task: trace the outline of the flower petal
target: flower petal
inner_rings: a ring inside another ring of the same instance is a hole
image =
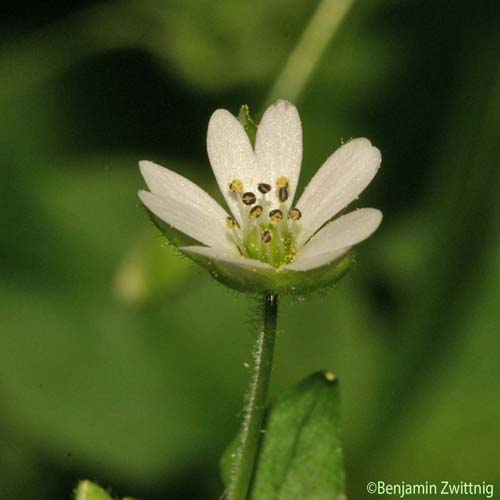
[[[220,249],[200,246],[189,246],[185,247],[180,247],[179,250],[185,253],[196,254],[200,255],[219,261],[239,266],[243,268],[269,270],[276,270],[271,265],[252,259],[243,257],[233,252],[224,251]]]
[[[212,115],[209,122],[207,136],[207,148],[209,160],[221,191],[236,219],[241,223],[241,218],[236,195],[229,190],[230,183],[236,179],[242,181],[245,191],[252,190],[257,182],[254,178],[256,171],[256,160],[250,141],[244,129],[238,120],[226,110],[218,109]]]
[[[204,244],[219,248],[232,249],[234,244],[229,237],[225,224],[227,213],[214,199],[194,183],[174,172],[148,161],[141,161],[140,166],[142,174],[151,192],[139,190],[139,197],[144,205],[155,215],[170,225],[198,241]]]
[[[280,100],[267,108],[257,129],[255,149],[259,172],[262,178],[259,182],[265,182],[273,186],[274,200],[278,203],[276,184],[277,179],[283,176],[287,177],[290,182],[288,190],[288,199],[285,203],[287,207],[292,203],[299,177],[302,159],[302,129],[299,115],[294,105],[284,100]]]
[[[365,208],[356,210],[329,223],[315,234],[311,239],[300,251],[300,256],[304,258],[332,252],[349,247],[351,247],[369,237],[379,226],[382,220],[382,214],[379,210],[371,208]]]
[[[350,247],[345,247],[347,248],[340,249],[325,253],[307,256],[308,255],[299,254],[293,263],[285,266],[284,269],[286,270],[303,272],[313,270],[313,269],[325,266],[341,259],[350,249]]]
[[[355,199],[366,187],[374,177],[381,163],[381,153],[368,139],[360,138],[349,141],[330,156],[312,179],[296,205],[302,212],[301,226],[302,230],[298,240],[299,245],[305,243],[310,236],[326,222]]]

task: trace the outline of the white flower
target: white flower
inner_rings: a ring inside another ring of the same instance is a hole
[[[343,145],[328,158],[307,186],[297,203],[293,204],[302,161],[302,130],[297,109],[289,102],[280,100],[267,109],[258,127],[254,149],[241,123],[225,109],[214,111],[208,126],[207,145],[209,159],[220,189],[230,209],[229,213],[202,189],[182,176],[149,161],[140,161],[140,169],[150,191],[139,190],[140,200],[151,213],[166,224],[167,236],[172,236],[172,227],[178,237],[181,233],[188,236],[184,241],[198,242],[202,245],[179,246],[179,250],[209,269],[217,279],[239,290],[256,291],[302,292],[332,282],[349,267],[348,252],[352,246],[369,237],[379,225],[383,216],[379,210],[368,208],[359,209],[332,220],[340,211],[357,198],[374,177],[381,163],[381,152],[365,138],[354,139]],[[183,239],[173,238],[177,243]]]

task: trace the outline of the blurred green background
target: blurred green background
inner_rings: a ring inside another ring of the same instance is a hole
[[[258,120],[269,92],[315,11],[317,1],[258,0],[81,2],[30,2],[11,5],[1,18],[0,75],[1,223],[0,340],[0,499],[5,500],[68,500],[77,479],[90,478],[118,493],[148,500],[214,499],[222,492],[216,463],[237,428],[255,326],[256,300],[227,290],[165,246],[137,201],[136,190],[143,185],[136,163],[141,159],[152,159],[196,181],[215,194],[215,185],[205,152],[205,134],[210,113],[219,106],[235,112],[247,102]],[[382,169],[360,202],[384,210],[382,229],[359,248],[357,267],[330,294],[283,300],[272,395],[320,368],[332,368],[342,381],[343,427],[349,498],[364,499],[366,482],[484,481],[495,484],[500,495],[500,233],[499,229],[500,87],[500,4],[494,1],[356,1],[332,38],[301,95],[296,98],[304,128],[303,185],[343,139],[366,135],[383,151]]]

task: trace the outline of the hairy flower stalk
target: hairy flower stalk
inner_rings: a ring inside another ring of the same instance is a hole
[[[229,500],[243,500],[247,497],[254,469],[262,433],[262,425],[265,412],[266,399],[270,381],[276,334],[278,305],[278,295],[266,294],[263,299],[263,322],[258,334],[254,351],[248,392],[247,392],[238,446],[233,461],[231,477],[225,497]]]

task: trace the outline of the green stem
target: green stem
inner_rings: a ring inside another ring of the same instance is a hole
[[[274,294],[266,294],[264,298],[263,311],[263,323],[258,335],[253,354],[253,363],[251,371],[249,388],[246,399],[242,424],[240,434],[240,444],[235,456],[232,474],[227,493],[227,500],[246,500],[253,473],[262,432],[262,424],[265,412],[266,401],[271,374],[277,323],[278,296]]]

